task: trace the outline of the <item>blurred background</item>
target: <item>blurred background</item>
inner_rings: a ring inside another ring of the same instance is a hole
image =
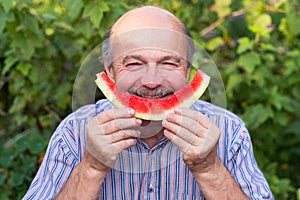
[[[227,108],[241,117],[246,123],[251,135],[257,161],[268,181],[276,199],[300,199],[300,58],[300,0],[184,0],[134,0],[130,1],[108,0],[0,0],[0,200],[21,199],[33,178],[43,158],[50,136],[62,119],[72,111],[72,98],[73,84],[81,64],[90,51],[103,41],[104,33],[120,15],[132,8],[144,5],[155,5],[166,9],[173,13],[186,24],[195,40],[210,54],[220,71],[225,85],[227,100]]]

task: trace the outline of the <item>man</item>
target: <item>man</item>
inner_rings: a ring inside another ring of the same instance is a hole
[[[101,100],[95,104],[83,107],[66,118],[60,125],[52,137],[43,162],[24,199],[179,199],[273,199],[270,189],[254,158],[250,137],[244,123],[232,113],[208,103],[199,100],[190,108],[176,108],[174,113],[169,114],[165,120],[152,122],[134,118],[134,110],[128,108],[116,109],[106,100]],[[120,91],[127,92],[146,98],[166,98],[185,85],[189,76],[190,69],[189,65],[190,43],[186,40],[188,33],[180,21],[172,14],[162,9],[150,6],[146,6],[132,10],[123,15],[113,26],[109,34],[109,40],[104,45],[103,59],[106,72],[115,83]]]

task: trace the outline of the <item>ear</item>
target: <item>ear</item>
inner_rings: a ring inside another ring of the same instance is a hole
[[[187,68],[186,75],[186,79],[188,82],[188,80],[190,76],[191,68],[193,66],[191,66]]]
[[[115,79],[114,80],[115,75],[114,77],[114,71],[112,66],[109,66],[105,65],[105,69],[106,73],[111,80],[114,81]]]

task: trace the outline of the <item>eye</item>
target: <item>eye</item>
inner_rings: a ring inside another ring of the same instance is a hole
[[[131,62],[124,65],[127,67],[133,67],[142,66],[142,63],[138,62]]]
[[[164,62],[160,64],[162,64],[162,65],[170,67],[178,67],[178,63],[168,62]]]

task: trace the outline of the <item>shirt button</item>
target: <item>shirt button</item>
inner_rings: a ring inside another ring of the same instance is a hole
[[[148,189],[148,192],[152,193],[154,190],[154,189],[151,184]]]

